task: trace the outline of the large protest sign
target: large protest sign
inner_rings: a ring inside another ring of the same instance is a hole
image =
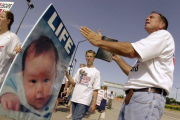
[[[55,104],[62,82],[64,76],[72,55],[75,48],[74,42],[72,40],[68,32],[53,5],[51,4],[45,11],[39,19],[27,37],[22,46],[22,52],[17,55],[14,60],[7,74],[4,82],[0,91],[0,101],[1,99],[0,108],[0,115],[6,116],[18,120],[50,120]]]
[[[13,5],[15,3],[13,2],[0,2],[0,14],[4,11],[9,11]]]

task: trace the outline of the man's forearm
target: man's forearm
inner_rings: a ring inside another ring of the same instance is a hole
[[[93,93],[93,100],[92,105],[94,105],[95,107],[97,98],[98,92],[98,90],[94,90]]]
[[[131,43],[125,42],[113,42],[101,40],[102,41],[97,41],[97,47],[99,47],[108,51],[112,53],[120,55],[125,57],[132,58],[139,57],[139,55],[134,49]]]
[[[131,44],[132,43],[124,42],[113,42],[102,40],[102,36],[101,31],[99,28],[97,35],[95,32],[88,28],[84,26],[84,27],[81,26],[80,30],[82,35],[93,45],[106,50],[112,53],[120,55],[126,57],[132,58],[139,57],[139,54],[136,52]]]
[[[115,61],[126,75],[128,76],[129,73],[132,67],[130,66],[120,57],[119,59]]]

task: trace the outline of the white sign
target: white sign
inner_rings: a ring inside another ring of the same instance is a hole
[[[123,85],[122,84],[114,83],[106,81],[104,81],[103,84],[104,85],[111,87],[122,89],[123,87]]]
[[[0,14],[4,11],[9,11],[13,5],[15,3],[13,2],[0,2]]]
[[[99,91],[98,89],[98,94],[96,103],[99,107],[101,102],[101,101],[104,97],[104,90],[100,89]]]

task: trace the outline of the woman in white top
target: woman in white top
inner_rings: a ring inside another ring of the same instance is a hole
[[[14,21],[14,14],[9,11],[5,11],[0,14],[0,89],[5,77],[5,76],[11,64],[12,60],[15,56],[17,53],[21,51],[21,44],[19,39],[17,35],[9,31],[11,28],[11,26]]]
[[[101,103],[99,107],[99,111],[102,112],[105,110],[106,103],[107,99],[107,86],[103,86],[104,94],[102,100],[101,98]]]

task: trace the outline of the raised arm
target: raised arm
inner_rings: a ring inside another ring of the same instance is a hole
[[[66,76],[70,83],[71,84],[73,85],[71,86],[75,86],[76,83],[74,81],[71,77],[69,73],[68,72],[67,70],[66,72]]]
[[[97,34],[88,28],[86,27],[81,27],[81,29],[80,30],[82,35],[93,45],[106,50],[113,53],[123,56],[130,58],[134,58],[139,57],[139,54],[136,52],[131,44],[132,43],[124,42],[114,42],[106,41],[102,40],[101,30],[98,30],[98,34]]]

